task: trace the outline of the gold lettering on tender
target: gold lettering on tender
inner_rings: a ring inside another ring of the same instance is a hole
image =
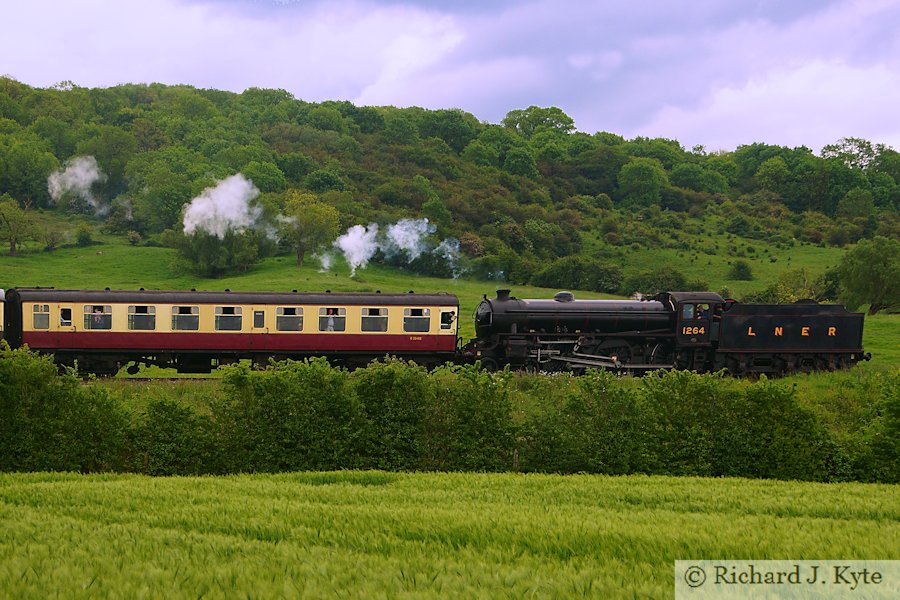
[[[810,328],[808,327],[802,327],[801,330],[801,335],[803,336],[807,336],[807,338],[810,334]]]
[[[748,326],[747,335],[750,336],[756,336],[756,334],[753,330],[751,325],[749,328]]]
[[[828,336],[832,337],[836,336],[836,327],[829,327],[828,330]]]
[[[774,332],[776,337],[777,336],[783,336],[783,327],[775,327]]]

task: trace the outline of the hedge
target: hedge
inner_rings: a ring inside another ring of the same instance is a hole
[[[227,368],[220,383],[221,391],[203,402],[155,395],[138,410],[113,386],[85,385],[71,373],[58,374],[53,362],[30,351],[0,348],[0,471],[127,471],[156,475],[351,469],[478,471],[731,476],[822,481],[849,480],[900,482],[900,374],[887,375],[873,398],[873,418],[851,439],[831,433],[817,413],[799,402],[795,388],[784,382],[763,380],[754,383],[688,372],[659,372],[637,380],[595,370],[581,377],[489,373],[477,366],[447,366],[432,370],[391,358],[351,372],[331,366],[323,359],[276,363],[259,372],[242,365]]]

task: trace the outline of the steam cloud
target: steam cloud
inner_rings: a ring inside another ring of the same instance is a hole
[[[236,174],[221,181],[215,186],[204,190],[200,195],[192,200],[185,210],[183,219],[184,233],[189,235],[198,231],[204,231],[221,239],[225,237],[227,230],[243,231],[256,226],[263,210],[258,207],[249,205],[260,193],[253,183],[240,174]]]
[[[463,273],[461,266],[459,243],[456,239],[446,239],[435,247],[431,245],[429,237],[435,233],[436,227],[424,219],[403,219],[394,224],[387,226],[383,234],[377,224],[371,224],[367,227],[360,225],[351,227],[333,243],[334,248],[340,250],[351,269],[351,276],[355,275],[357,269],[364,268],[379,250],[389,257],[404,255],[408,264],[428,252],[443,258],[448,264],[455,279]],[[331,255],[320,256],[321,268],[326,271],[331,265]]]
[[[54,202],[57,202],[67,194],[71,194],[90,205],[98,216],[104,216],[109,210],[108,206],[102,204],[94,195],[91,189],[94,184],[103,182],[108,178],[100,169],[94,156],[82,156],[72,158],[66,162],[65,167],[54,172],[48,177],[48,190]]]
[[[351,276],[355,275],[357,268],[365,268],[369,261],[379,248],[379,244],[377,240],[378,224],[370,224],[368,228],[358,224],[350,227],[345,234],[339,237],[334,243],[334,247],[340,249],[351,269]]]

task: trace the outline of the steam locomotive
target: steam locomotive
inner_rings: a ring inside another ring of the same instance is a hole
[[[862,348],[863,314],[847,312],[842,306],[803,302],[787,305],[741,304],[709,292],[666,292],[650,300],[577,300],[571,292],[560,292],[552,299],[519,299],[500,289],[495,299],[484,298],[474,312],[476,337],[465,344],[458,336],[459,301],[453,294],[184,292],[163,291],[60,290],[44,288],[16,288],[0,294],[1,333],[12,347],[28,346],[84,373],[112,375],[125,366],[130,373],[137,373],[142,363],[190,373],[207,373],[219,365],[245,359],[264,365],[267,361],[321,356],[352,369],[389,354],[430,366],[479,361],[487,369],[513,368],[540,371],[582,371],[590,367],[637,373],[658,369],[725,370],[733,374],[794,372],[846,368],[871,357]]]

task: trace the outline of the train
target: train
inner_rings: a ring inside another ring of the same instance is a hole
[[[508,368],[545,372],[582,372],[593,367],[637,374],[660,369],[683,369],[704,372],[724,370],[732,374],[783,374],[847,368],[871,357],[862,347],[863,314],[847,311],[843,306],[804,301],[792,304],[743,304],[710,292],[663,292],[652,298],[635,300],[582,300],[563,290],[550,299],[518,299],[504,288],[491,299],[485,295],[474,311],[475,337],[465,342],[459,335],[460,300],[452,293],[382,293],[181,291],[65,290],[50,288],[13,288],[0,293],[0,333],[12,348],[24,346],[53,356],[58,365],[101,376],[117,374],[122,368],[135,375],[142,365],[173,368],[182,373],[209,373],[218,366],[246,359],[263,366],[270,361],[324,356],[334,364],[356,369],[380,357],[394,356],[430,367],[448,363],[479,363],[488,370]]]

